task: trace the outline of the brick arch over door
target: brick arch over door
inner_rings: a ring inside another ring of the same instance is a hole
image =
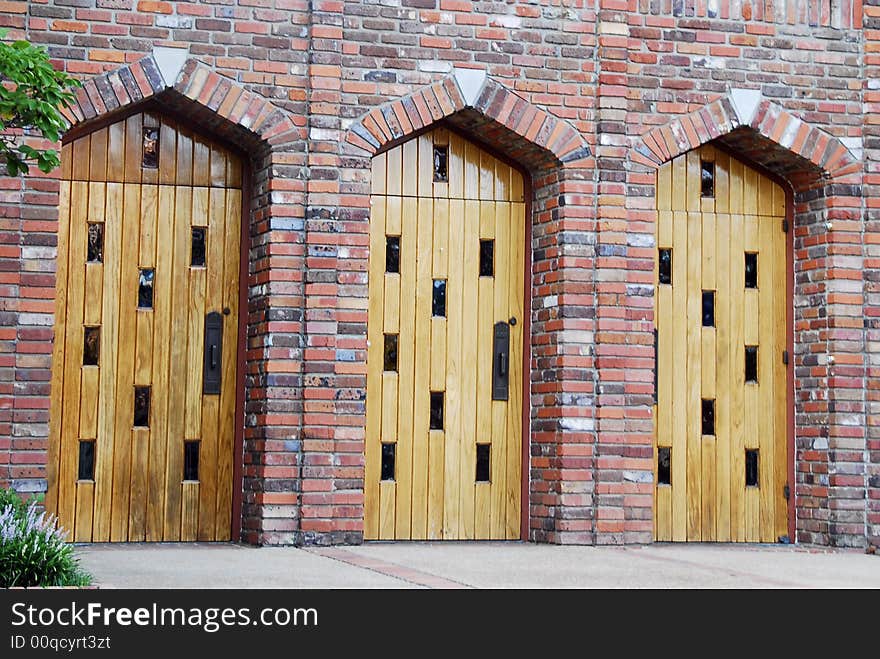
[[[303,137],[303,129],[296,125],[288,113],[257,93],[245,89],[235,81],[214,71],[196,59],[189,57],[187,50],[174,48],[155,48],[152,53],[131,64],[89,79],[77,90],[75,103],[62,111],[72,128],[85,130],[89,124],[151,99],[198,124],[207,134],[226,139],[252,153],[260,151],[267,143],[271,149]]]
[[[652,167],[657,167],[681,154],[716,139],[738,153],[789,181],[796,190],[819,187],[833,179],[839,179],[862,169],[859,160],[840,139],[802,120],[775,103],[763,98],[758,90],[734,90],[728,95],[720,98],[689,114],[671,120],[646,132],[638,139],[631,156],[633,160]]]
[[[561,164],[569,166],[590,156],[590,150],[581,133],[568,122],[534,105],[480,71],[469,69],[458,69],[446,77],[407,96],[371,110],[348,130],[345,141],[372,156],[403,141],[433,124],[444,120],[502,152],[507,157],[533,172]]]

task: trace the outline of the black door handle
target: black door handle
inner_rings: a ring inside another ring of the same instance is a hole
[[[509,359],[510,327],[507,322],[501,321],[494,324],[493,354],[492,400],[508,400],[509,392]]]
[[[223,333],[223,322],[221,314],[217,312],[211,312],[206,315],[205,321],[203,367],[203,394],[220,394],[222,364],[221,362]]]

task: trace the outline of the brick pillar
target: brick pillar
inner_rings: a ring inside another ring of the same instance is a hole
[[[600,0],[598,22],[598,133],[602,136],[597,148],[598,186],[597,190],[596,305],[597,440],[596,473],[596,544],[613,544],[651,541],[653,536],[652,507],[653,485],[653,423],[651,413],[653,378],[653,296],[653,217],[644,215],[639,201],[627,203],[626,137],[628,41],[627,2],[619,0]]]

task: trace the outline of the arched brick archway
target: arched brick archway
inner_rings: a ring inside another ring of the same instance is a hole
[[[372,156],[402,141],[435,123],[444,120],[494,147],[504,155],[527,169],[538,170],[553,161],[568,165],[590,156],[590,150],[582,135],[569,123],[534,105],[481,71],[469,69],[457,69],[451,74],[433,84],[370,111],[348,130],[344,141]]]
[[[758,90],[735,90],[687,115],[675,118],[648,131],[639,138],[631,155],[632,160],[655,168],[683,153],[716,139],[738,153],[789,181],[795,189],[811,188],[859,171],[861,167],[858,159],[840,139],[804,121],[775,103],[762,97]]]
[[[208,133],[228,140],[250,151],[256,151],[259,141],[274,147],[303,137],[303,129],[295,124],[289,114],[255,92],[246,90],[233,80],[210,69],[182,49],[160,47],[154,49],[152,53],[128,65],[89,79],[77,90],[75,103],[62,111],[73,129],[85,129],[92,122],[152,99],[198,124]]]

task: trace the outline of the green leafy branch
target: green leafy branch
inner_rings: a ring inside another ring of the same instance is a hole
[[[66,121],[59,110],[72,104],[75,98],[74,90],[81,85],[80,81],[64,72],[54,70],[45,47],[35,46],[24,40],[0,43],[0,130],[0,163],[4,163],[10,177],[29,173],[29,163],[33,163],[46,174],[60,165],[60,158],[57,151],[50,149],[38,149],[18,141],[26,129],[35,129],[47,140],[57,142],[66,126]],[[0,39],[5,39],[9,29],[0,29]]]

